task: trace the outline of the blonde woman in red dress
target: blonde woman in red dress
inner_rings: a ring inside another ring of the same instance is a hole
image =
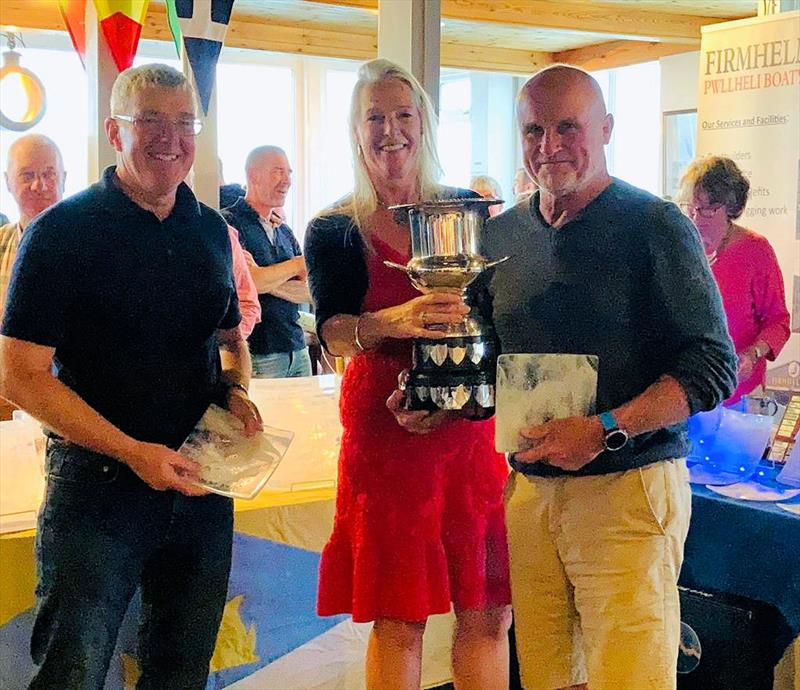
[[[466,190],[447,189],[438,184],[439,165],[435,149],[435,123],[431,104],[418,82],[410,74],[387,60],[374,60],[361,67],[351,106],[351,135],[355,164],[355,190],[312,222],[307,230],[305,251],[311,289],[317,308],[317,331],[324,346],[333,354],[352,358],[346,369],[341,390],[342,443],[334,530],[321,558],[318,609],[320,615],[351,613],[356,622],[374,621],[366,658],[367,687],[372,690],[412,690],[420,687],[423,632],[428,616],[455,610],[456,626],[453,644],[454,681],[459,690],[506,690],[508,682],[507,628],[510,620],[507,546],[501,492],[507,475],[504,459],[494,451],[492,421],[473,422],[452,417],[450,412],[400,414],[401,426],[386,401],[398,412],[397,375],[410,366],[411,337],[439,337],[430,325],[459,321],[468,310],[457,294],[418,295],[404,273],[385,267],[384,259],[405,264],[410,258],[409,227],[397,223],[388,206],[441,197],[476,196]]]

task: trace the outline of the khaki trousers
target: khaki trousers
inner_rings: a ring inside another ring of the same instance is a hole
[[[676,667],[680,630],[680,617],[677,584],[691,512],[691,498],[685,461],[661,461],[642,468],[599,476],[543,478],[511,473],[506,492],[506,516],[509,542],[513,606],[522,684],[526,690],[550,690],[588,681],[590,690],[673,690],[676,686]]]

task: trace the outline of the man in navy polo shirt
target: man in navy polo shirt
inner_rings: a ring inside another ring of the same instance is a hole
[[[299,245],[290,228],[282,220],[280,212],[291,184],[291,169],[285,152],[277,146],[262,146],[251,151],[246,161],[247,195],[222,212],[226,220],[239,231],[242,247],[252,255],[251,274],[258,289],[262,316],[248,340],[253,366],[253,376],[264,378],[311,376],[311,363],[303,332],[297,321],[299,309],[298,304],[307,303],[311,300],[306,281],[306,269]]]
[[[164,65],[147,65],[122,72],[114,84],[106,133],[118,159],[97,184],[47,210],[25,230],[13,272],[0,340],[0,393],[43,422],[48,432],[46,499],[39,518],[37,610],[30,650],[38,668],[30,688],[102,689],[122,618],[138,585],[142,587],[139,688],[204,689],[226,597],[232,542],[232,504],[229,498],[205,493],[193,484],[199,467],[176,452],[212,400],[225,405],[254,434],[262,426],[257,409],[247,396],[250,359],[237,327],[240,317],[232,273],[230,244],[225,223],[216,212],[200,203],[182,181],[192,166],[198,123],[193,90],[182,74]]]

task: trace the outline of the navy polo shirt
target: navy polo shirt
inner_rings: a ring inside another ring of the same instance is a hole
[[[118,188],[113,167],[106,170],[100,182],[57,204],[40,216],[25,230],[14,266],[2,328],[3,335],[55,348],[54,367],[57,377],[109,421],[136,439],[179,447],[214,397],[221,369],[215,330],[233,328],[241,321],[233,277],[230,242],[225,223],[216,211],[198,202],[185,183],[178,188],[173,212],[163,221],[134,203]]]
[[[274,243],[269,240],[261,223],[259,215],[243,198],[239,198],[235,204],[222,212],[227,222],[238,230],[241,244],[253,257],[258,266],[269,266],[286,261],[302,254],[299,245],[288,225],[283,224],[275,229]],[[305,347],[305,339],[302,329],[297,323],[299,308],[297,304],[268,293],[259,293],[259,299],[263,319],[257,324],[248,340],[251,353],[262,355],[292,352]]]

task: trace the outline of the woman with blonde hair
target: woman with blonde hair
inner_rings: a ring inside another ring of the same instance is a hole
[[[429,99],[414,77],[390,61],[378,59],[362,65],[352,98],[350,131],[355,171],[355,190],[311,222],[306,235],[305,253],[321,343],[331,353],[352,358],[345,371],[341,392],[342,440],[334,530],[321,558],[318,609],[320,615],[351,613],[355,621],[374,621],[367,652],[366,681],[371,690],[420,688],[423,633],[428,616],[455,609],[456,627],[453,645],[453,668],[457,689],[504,690],[508,683],[507,633],[510,599],[502,491],[507,472],[503,458],[494,451],[492,421],[475,422],[454,418],[450,412],[404,412],[396,388],[399,373],[410,366],[411,337],[442,337],[433,325],[460,321],[469,309],[457,294],[417,294],[406,275],[383,265],[385,259],[404,264],[410,259],[410,233],[387,207],[429,199],[476,196],[468,190],[448,189],[438,183],[440,168],[435,148],[435,120]]]
[[[503,199],[502,190],[498,181],[489,175],[477,175],[472,178],[469,185],[470,189],[486,199]],[[491,218],[503,211],[503,203],[499,203],[488,207],[488,213]]]
[[[719,288],[728,322],[728,328],[738,356],[738,386],[726,403],[734,403],[744,395],[763,390],[766,378],[766,362],[777,357],[790,335],[790,318],[785,302],[783,278],[774,250],[764,237],[736,223],[746,207],[750,183],[732,159],[716,156],[708,156],[692,161],[681,179],[678,198],[682,209],[695,225],[701,237],[710,266]]]

